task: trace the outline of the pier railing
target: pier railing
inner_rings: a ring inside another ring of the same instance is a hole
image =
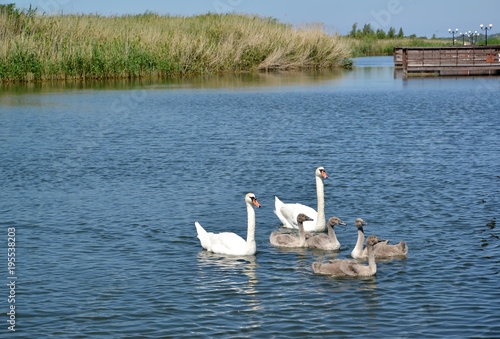
[[[394,63],[397,68],[399,61],[406,75],[500,75],[500,45],[494,45],[492,46],[474,46],[420,47],[411,47],[395,48],[394,53]]]

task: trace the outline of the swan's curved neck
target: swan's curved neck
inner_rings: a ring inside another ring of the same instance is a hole
[[[302,222],[300,222],[298,223],[299,231],[299,247],[301,247],[305,246],[306,241],[305,236],[305,232],[304,227]]]
[[[247,244],[251,244],[251,243],[255,244],[255,228],[256,222],[255,215],[255,211],[253,207],[250,203],[247,203],[248,224],[247,233]]]
[[[318,205],[317,212],[316,229],[324,229],[326,225],[325,211],[324,194],[324,185],[323,178],[316,175],[317,200]]]
[[[368,258],[368,262],[371,275],[373,275],[375,274],[377,270],[375,258],[375,253],[374,246],[367,246]]]
[[[334,227],[329,225],[328,228],[328,234],[329,238],[332,243],[338,243],[338,240],[334,231]]]
[[[354,250],[355,251],[361,254],[362,250],[363,252],[364,242],[364,231],[362,227],[360,228],[358,228],[358,236],[356,244]]]

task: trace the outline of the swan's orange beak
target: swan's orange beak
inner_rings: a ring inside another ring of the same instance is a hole
[[[259,208],[261,207],[261,206],[255,198],[252,199],[253,204]]]
[[[321,173],[324,178],[328,178],[328,177],[325,171],[323,170],[321,170]]]

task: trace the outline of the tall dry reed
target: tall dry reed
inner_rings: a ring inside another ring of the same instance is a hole
[[[273,19],[253,15],[233,14],[208,14],[192,17],[171,16],[152,13],[131,16],[67,15],[38,15],[24,10],[13,14],[5,11],[0,14],[0,81],[21,81],[59,79],[80,79],[151,76],[166,77],[176,75],[257,70],[335,67],[348,55],[347,43],[339,37],[327,34],[322,26],[311,26],[298,29]]]

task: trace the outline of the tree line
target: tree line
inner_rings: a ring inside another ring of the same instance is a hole
[[[400,28],[398,33],[396,35],[396,30],[394,27],[390,27],[386,34],[386,32],[383,29],[379,28],[375,31],[372,28],[370,23],[365,24],[362,29],[358,28],[358,23],[354,23],[348,37],[363,39],[361,38],[385,39],[400,38],[404,38],[403,28]]]

